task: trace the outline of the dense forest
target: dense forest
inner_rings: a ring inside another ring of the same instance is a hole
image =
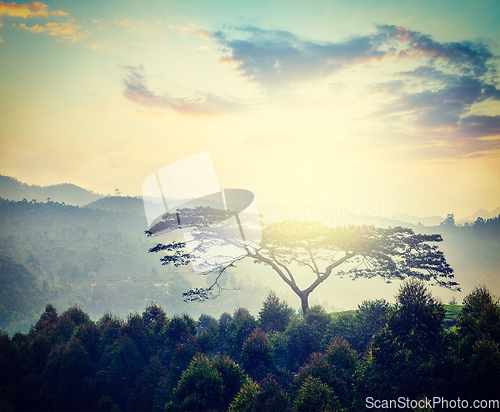
[[[420,281],[408,280],[400,288],[393,306],[382,300],[362,302],[357,311],[332,317],[319,306],[311,307],[304,318],[296,316],[291,308],[272,293],[264,300],[257,319],[242,307],[231,314],[223,312],[218,319],[204,314],[196,320],[187,315],[169,317],[161,307],[152,303],[141,314],[135,313],[122,320],[107,312],[94,322],[81,308],[72,307],[60,314],[49,303],[40,318],[27,334],[17,333],[11,338],[4,332],[0,335],[0,409],[7,411],[65,410],[69,411],[358,411],[369,407],[375,410],[387,410],[380,400],[397,399],[402,410],[431,410],[422,405],[432,401],[433,410],[455,409],[459,399],[462,408],[476,401],[490,402],[488,407],[498,410],[498,389],[500,385],[500,308],[498,300],[484,287],[477,288],[466,297],[456,325],[448,329],[444,328],[445,310]]]

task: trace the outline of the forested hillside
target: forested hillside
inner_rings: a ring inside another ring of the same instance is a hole
[[[59,310],[63,310],[76,304],[96,319],[107,310],[124,317],[131,311],[142,311],[145,302],[154,301],[161,305],[170,313],[189,311],[196,316],[203,312],[217,314],[223,311],[220,301],[215,300],[202,307],[194,307],[182,301],[182,293],[192,288],[191,279],[204,285],[213,279],[193,276],[189,269],[161,265],[157,257],[147,252],[155,243],[144,234],[147,224],[144,216],[142,202],[135,198],[116,197],[103,199],[87,207],[70,206],[50,201],[44,203],[23,201],[17,202],[0,199],[0,295],[5,297],[0,302],[0,327],[9,332],[26,331],[37,319],[48,301]],[[245,280],[236,282],[230,270],[221,283],[234,290],[226,295],[225,306],[236,307],[240,304],[258,305],[268,291],[261,285],[246,285]]]
[[[30,185],[23,183],[12,177],[0,175],[0,196],[5,199],[20,201],[24,199],[30,201],[34,200],[38,202],[44,202],[48,199],[52,201],[74,205],[83,206],[104,196],[87,190],[73,184],[66,183],[54,185],[46,186]]]

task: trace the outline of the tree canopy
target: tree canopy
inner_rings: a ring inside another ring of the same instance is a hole
[[[217,256],[222,263],[215,269],[207,264],[207,272],[217,270],[220,276],[236,259],[249,258],[268,266],[285,282],[300,299],[303,313],[307,313],[309,295],[332,275],[368,278],[379,277],[389,282],[393,280],[403,280],[409,277],[431,282],[443,287],[459,290],[458,283],[453,281],[453,270],[447,262],[443,253],[433,244],[443,241],[440,234],[416,234],[412,229],[399,227],[386,229],[369,226],[330,227],[322,223],[299,221],[283,221],[264,227],[261,242],[255,242],[255,236],[249,241],[239,235],[248,230],[237,221],[239,227],[228,228],[227,217],[232,215],[207,207],[199,207],[178,212],[189,218],[181,220],[168,212],[147,234],[152,235],[177,229],[190,230],[189,239],[183,242],[175,240],[164,244],[159,243],[149,252],[167,252],[161,259],[163,264],[186,265],[193,261],[203,261],[208,255],[212,258],[220,251],[230,247],[236,258],[232,259],[227,256]],[[217,283],[218,276],[213,284],[205,289],[195,289],[185,293],[186,300],[204,300],[220,293],[221,288]],[[308,287],[300,287],[293,272],[298,267],[307,268],[312,276]]]
[[[428,399],[434,402],[433,410],[450,409],[441,404],[441,400],[462,399],[462,409],[470,408],[475,400],[484,400],[474,406],[499,411],[498,390],[500,383],[500,302],[484,287],[478,288],[464,299],[464,307],[455,327],[444,329],[444,307],[430,293],[422,282],[409,279],[402,286],[389,310],[384,302],[362,302],[351,323],[349,334],[345,335],[344,323],[318,306],[312,306],[305,316],[286,320],[284,332],[271,329],[266,333],[247,310],[239,308],[233,314],[223,313],[218,320],[203,314],[196,320],[187,315],[169,316],[159,305],[151,304],[141,313],[132,313],[124,320],[107,313],[96,321],[78,307],[72,307],[60,314],[50,303],[28,334],[17,333],[12,337],[0,330],[0,410],[11,411],[187,411],[277,411],[324,410],[356,412],[367,408],[367,399]],[[372,331],[369,341],[365,342],[367,331]],[[278,300],[275,307],[283,307]]]

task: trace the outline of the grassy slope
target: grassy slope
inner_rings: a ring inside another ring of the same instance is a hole
[[[456,317],[461,311],[463,307],[463,305],[445,305],[446,314],[445,315],[445,322],[454,322],[456,321]],[[331,315],[333,319],[335,319],[341,315],[344,314],[352,313],[356,313],[358,311],[356,310],[346,310],[348,311],[335,312],[331,312],[330,315]]]

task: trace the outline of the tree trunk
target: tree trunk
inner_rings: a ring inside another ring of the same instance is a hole
[[[308,295],[310,294],[306,293],[303,292],[299,294],[299,296],[301,300],[301,305],[303,313],[304,318],[306,314],[309,307],[308,302]]]

